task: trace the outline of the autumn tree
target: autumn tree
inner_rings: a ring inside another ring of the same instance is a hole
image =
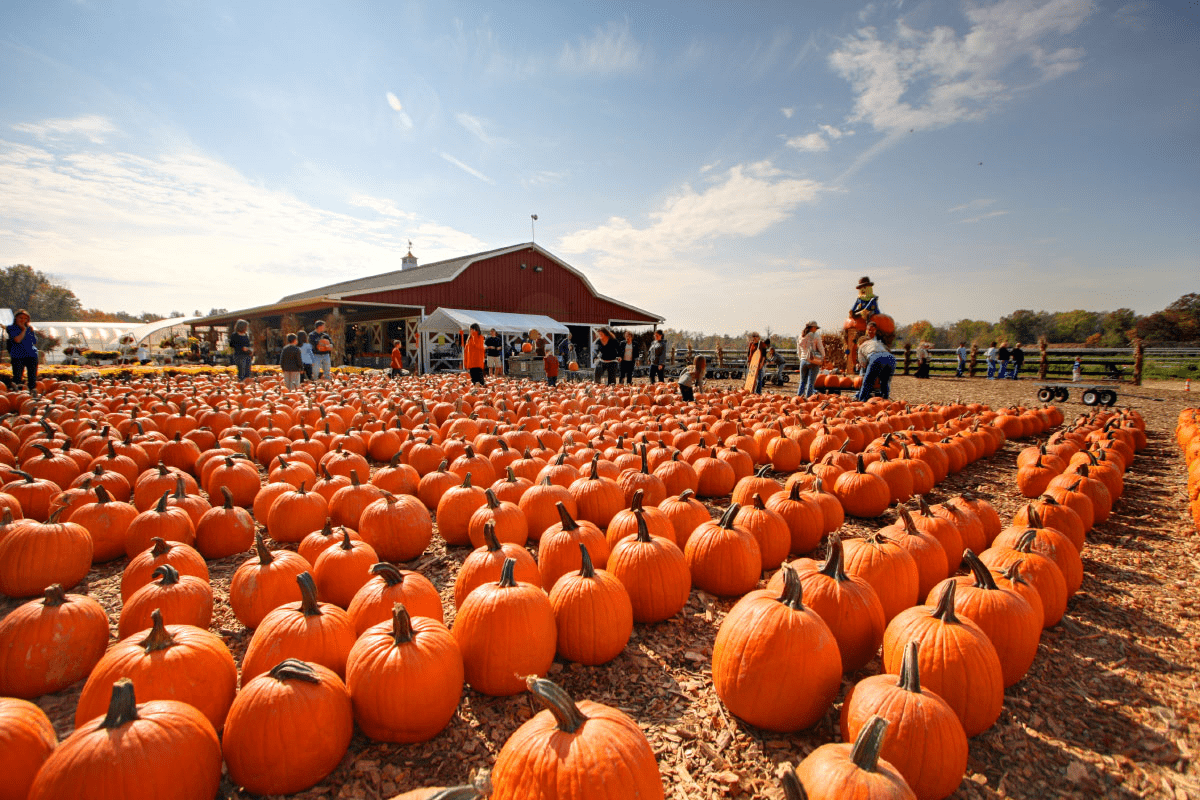
[[[78,319],[83,310],[80,302],[72,290],[51,280],[47,275],[26,265],[20,264],[0,270],[0,307],[16,310],[24,307],[35,321],[51,320],[66,321]]]

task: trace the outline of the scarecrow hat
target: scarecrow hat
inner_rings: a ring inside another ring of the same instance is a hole
[[[820,329],[818,324],[815,320],[811,320],[805,324],[805,330],[808,330],[809,328],[816,329]]]
[[[863,276],[859,281],[855,289],[861,289],[867,287],[873,287],[873,283],[868,276]]]

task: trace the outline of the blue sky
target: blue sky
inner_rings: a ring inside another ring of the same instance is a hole
[[[796,332],[808,318],[838,326],[861,275],[873,277],[884,309],[899,321],[997,318],[1018,308],[1155,311],[1200,284],[1200,2],[1003,0],[997,2],[565,3],[68,2],[41,0],[0,5],[0,264],[28,263],[69,283],[86,306],[135,312],[249,307],[322,284],[397,268],[410,240],[421,263],[530,240],[530,214],[538,214],[536,241],[587,273],[598,290],[663,315],[671,327],[734,334],[754,327]]]

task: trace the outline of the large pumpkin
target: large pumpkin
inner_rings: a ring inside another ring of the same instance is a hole
[[[527,686],[544,709],[519,727],[505,743],[497,757],[491,776],[493,787],[492,800],[558,800],[565,797],[612,798],[621,797],[655,800],[664,797],[662,782],[652,747],[636,723],[620,710],[586,700],[575,702],[561,689],[550,681],[530,678]]]
[[[65,593],[60,584],[47,587],[44,597],[21,605],[0,620],[0,694],[24,698],[32,698],[60,690],[86,677],[104,654],[109,640],[108,618],[96,599],[82,595]]]
[[[841,685],[842,665],[837,643],[827,624],[814,612],[803,605],[801,583],[794,569],[785,564],[783,594],[767,590],[752,591],[740,600],[725,617],[716,636],[712,659],[713,683],[719,697],[732,713],[758,727],[773,731],[788,732],[811,727],[824,715],[834,700]]]
[[[133,682],[122,678],[113,685],[111,701],[105,716],[87,721],[59,745],[43,765],[30,789],[29,800],[58,800],[82,796],[104,798],[159,797],[183,800],[211,800],[216,796],[221,778],[221,746],[213,726],[201,712],[184,703],[167,700],[136,704]]]
[[[700,525],[687,541],[684,552],[694,586],[721,597],[739,596],[753,589],[761,575],[762,557],[756,540],[750,532],[735,525],[734,520],[740,507],[734,502],[719,521],[709,521]]]
[[[253,634],[242,662],[243,685],[247,679],[263,674],[284,659],[299,659],[326,666],[340,676],[344,674],[346,659],[356,638],[352,622],[346,612],[331,603],[317,603],[317,589],[311,575],[306,572],[295,578],[301,593],[301,601],[282,605],[267,614]]]
[[[0,594],[16,598],[31,597],[42,594],[50,585],[59,584],[68,588],[76,585],[86,576],[92,562],[93,548],[91,536],[85,528],[73,522],[57,522],[57,509],[44,523],[31,518],[18,521],[11,525],[0,542]]]
[[[57,744],[57,737],[53,726],[45,713],[36,705],[28,701],[11,697],[0,697],[0,774],[4,774],[4,781],[0,785],[0,800],[26,800],[31,785],[38,771]]]
[[[556,621],[558,654],[563,658],[587,665],[596,665],[607,663],[623,651],[633,630],[633,613],[630,598],[621,581],[609,572],[595,569],[585,545],[580,544],[582,565],[579,571],[560,576],[548,596]]]
[[[853,744],[826,744],[811,752],[796,768],[796,775],[806,791],[809,800],[845,800],[849,798],[868,798],[872,800],[916,800],[916,796],[896,767],[879,756],[887,737],[888,721],[876,715],[864,726]]]

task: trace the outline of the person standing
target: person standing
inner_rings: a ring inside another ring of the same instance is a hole
[[[548,386],[552,387],[556,386],[559,373],[559,361],[553,350],[548,348],[543,360],[547,382]]]
[[[136,357],[139,364],[143,366],[148,365],[151,360],[151,355],[148,342],[144,340],[137,346]]]
[[[985,354],[987,364],[988,368],[987,373],[987,379],[994,379],[997,365],[997,358],[998,354],[997,345],[997,341],[992,341]]]
[[[1074,360],[1072,367],[1072,382],[1079,383],[1082,379],[1082,370],[1081,359],[1077,356]]]
[[[313,376],[313,350],[312,345],[309,340],[308,333],[302,330],[297,333],[297,339],[301,354],[302,366],[302,370],[301,381],[311,381]]]
[[[314,379],[331,379],[331,360],[333,348],[332,339],[326,330],[326,323],[322,320],[318,320],[309,336],[313,351],[313,361]]]
[[[390,361],[390,377],[395,378],[401,377],[405,374],[404,365],[404,355],[400,340],[394,340]]]
[[[997,351],[996,356],[997,367],[995,377],[997,379],[1004,379],[1010,355],[1007,341],[1003,341],[1000,345]]]
[[[878,382],[880,396],[884,399],[890,399],[890,382],[895,370],[896,360],[879,337],[876,326],[869,322],[858,347],[858,363],[863,369],[862,385],[855,399],[861,401],[867,400],[871,395],[874,384]]]
[[[618,383],[632,384],[635,364],[639,354],[638,348],[631,331],[626,331],[623,344],[620,351]]]
[[[232,359],[237,371],[237,378],[239,382],[248,379],[251,374],[251,363],[253,352],[250,338],[248,332],[249,323],[245,319],[240,319],[235,322],[234,331],[230,336],[230,346],[233,352]]]
[[[768,368],[768,355],[773,349],[769,338],[759,340],[757,347],[759,358],[757,373],[754,385],[754,393],[761,394],[764,386]]]
[[[472,323],[470,327],[470,333],[465,337],[460,329],[460,337],[464,337],[463,345],[463,363],[470,375],[472,383],[482,386],[486,386],[484,375],[486,346],[478,323]]]
[[[694,359],[692,368],[681,373],[677,380],[682,398],[685,402],[692,403],[695,399],[695,392],[702,390],[706,371],[706,359],[698,354]]]
[[[621,352],[621,348],[612,332],[607,328],[601,328],[598,332],[598,347],[596,357],[597,362],[594,373],[594,382],[599,384],[602,375],[606,376],[606,383],[611,385],[617,382],[617,367]]]
[[[5,326],[9,342],[9,350],[14,385],[20,385],[24,379],[31,395],[37,397],[36,385],[38,369],[38,361],[37,336],[31,324],[31,315],[24,309],[18,309],[11,325]]]
[[[503,371],[502,351],[503,343],[495,328],[491,328],[485,340],[485,361],[488,373],[491,377],[498,378],[502,377]]]
[[[284,385],[286,389],[299,389],[303,367],[303,363],[297,335],[293,333],[289,333],[286,338],[286,343],[281,352],[279,363],[284,379]]]
[[[799,340],[797,348],[800,365],[798,396],[811,396],[815,390],[815,379],[823,364],[825,357],[824,345],[817,322],[814,320],[807,323]]]
[[[931,343],[927,341],[923,340],[918,343],[917,352],[918,364],[915,377],[919,379],[928,379],[930,371],[930,353]]]
[[[1011,361],[1012,365],[1008,377],[1012,380],[1017,380],[1019,371],[1023,365],[1025,357],[1021,343],[1017,343],[1010,352]]]
[[[653,334],[653,340],[647,351],[647,361],[649,365],[649,382],[653,384],[657,381],[665,381],[666,347],[661,330],[655,330]]]
[[[961,341],[956,351],[957,363],[956,377],[963,378],[967,362],[967,355],[968,353],[965,341]]]

